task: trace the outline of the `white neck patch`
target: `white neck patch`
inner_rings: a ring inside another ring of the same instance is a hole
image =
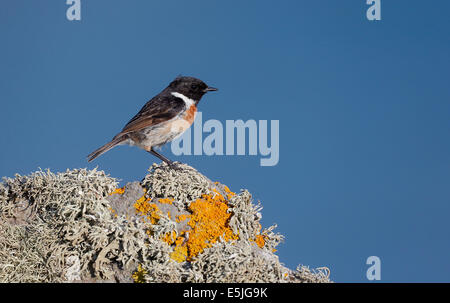
[[[194,100],[189,98],[182,94],[177,92],[172,92],[171,94],[175,97],[182,99],[185,103],[186,107],[186,109],[188,109],[193,105],[195,105],[195,101]]]

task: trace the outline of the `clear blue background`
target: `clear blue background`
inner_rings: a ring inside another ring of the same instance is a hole
[[[263,205],[263,225],[279,224],[278,231],[287,237],[279,250],[280,260],[293,269],[299,262],[313,267],[329,266],[332,280],[340,282],[366,282],[367,257],[374,255],[382,259],[382,282],[450,282],[450,215],[450,84],[450,2],[446,0],[426,1],[382,0],[382,22],[370,22],[366,19],[367,1],[304,0],[278,1],[218,1],[204,0],[182,1],[112,1],[82,0],[82,22],[66,20],[66,1],[7,0],[0,3],[0,126],[1,130],[0,175],[28,174],[40,167],[60,171],[70,168],[97,166],[125,182],[141,179],[156,158],[137,148],[121,147],[112,150],[88,165],[84,156],[114,136],[146,101],[160,91],[178,74],[197,76],[221,90],[205,97],[199,105],[205,119],[280,120],[280,163],[274,167],[259,167],[259,157],[241,156],[193,156],[175,157],[168,146],[162,150],[168,157],[189,163],[212,179],[225,183],[234,191],[247,187]]]

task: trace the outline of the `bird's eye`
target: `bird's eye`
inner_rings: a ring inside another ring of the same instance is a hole
[[[194,84],[192,84],[191,87],[192,90],[196,90],[198,87],[198,85]]]

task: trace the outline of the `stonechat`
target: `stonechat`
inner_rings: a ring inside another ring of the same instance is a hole
[[[88,155],[89,162],[116,146],[126,144],[139,147],[152,154],[168,164],[171,167],[175,167],[173,162],[161,154],[157,152],[154,148],[160,147],[178,137],[192,125],[197,111],[197,106],[201,98],[208,92],[217,91],[216,88],[210,87],[200,80],[192,77],[179,76],[169,84],[169,86],[145,104],[142,108],[125,126],[112,140]]]

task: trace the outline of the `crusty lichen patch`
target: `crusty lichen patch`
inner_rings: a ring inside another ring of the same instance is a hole
[[[114,191],[109,194],[111,195],[116,194],[120,194],[120,195],[124,193],[125,191],[125,187],[121,187],[123,188],[118,188],[114,190]]]
[[[202,198],[194,201],[189,205],[189,211],[192,213],[188,224],[192,229],[186,242],[186,245],[188,253],[187,260],[191,261],[206,248],[210,247],[220,239],[227,241],[235,240],[239,238],[238,234],[233,233],[233,231],[229,226],[229,220],[232,214],[224,197],[218,192],[215,189],[213,195],[203,195]]]
[[[165,235],[163,241],[174,246],[174,251],[170,257],[179,263],[186,260],[193,261],[198,254],[203,252],[205,248],[211,247],[215,243],[220,240],[229,241],[238,239],[238,235],[233,233],[228,222],[231,215],[226,201],[221,194],[214,190],[214,194],[210,195],[203,195],[203,197],[192,202],[188,206],[189,215],[182,215],[177,217],[176,222],[180,222],[188,219],[188,224],[189,229],[182,231],[178,237],[174,231]]]
[[[132,277],[135,283],[145,283],[145,279],[144,278],[147,273],[148,273],[139,263],[137,270],[133,273]]]
[[[161,212],[158,207],[155,203],[151,203],[151,199],[147,198],[144,194],[144,196],[137,200],[135,204],[134,205],[135,208],[137,213],[145,217],[152,224],[157,224],[161,217]]]
[[[255,205],[249,192],[245,190],[235,194],[225,185],[212,182],[190,166],[180,165],[183,170],[171,170],[164,164],[158,165],[154,164],[142,182],[134,182],[118,189],[117,182],[101,171],[81,169],[56,174],[40,171],[30,175],[4,179],[0,186],[0,282],[54,282],[77,281],[162,282],[329,282],[329,271],[325,269],[311,270],[303,265],[294,270],[290,270],[283,266],[274,253],[278,244],[283,240],[282,236],[274,232],[275,225],[263,229],[260,223],[262,207],[259,203]]]

